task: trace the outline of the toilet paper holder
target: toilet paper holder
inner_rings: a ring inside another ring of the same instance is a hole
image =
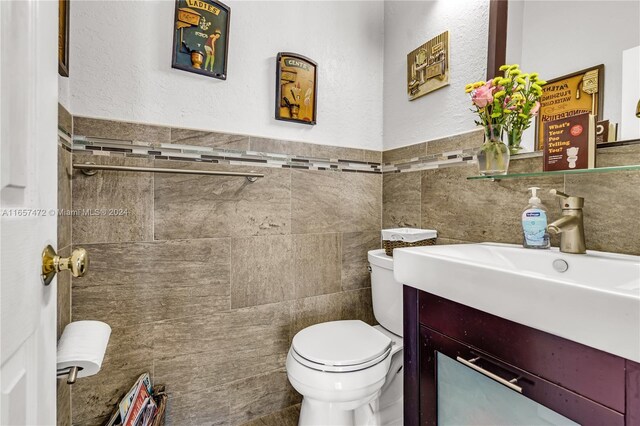
[[[67,376],[67,384],[71,385],[75,383],[77,376],[78,372],[82,370],[82,367],[73,366],[57,370],[57,377],[60,377]]]
[[[57,378],[66,377],[67,384],[74,384],[77,379],[91,376],[96,374],[100,371],[109,342],[111,327],[102,321],[82,320],[71,322],[66,325],[58,341],[56,353],[56,374]]]

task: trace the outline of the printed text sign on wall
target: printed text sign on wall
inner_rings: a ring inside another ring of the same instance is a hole
[[[602,84],[604,76],[604,64],[551,80],[543,88],[543,94],[540,100],[539,118],[537,122],[537,130],[538,136],[537,149],[542,150],[545,142],[544,123],[566,119],[580,114],[589,113],[596,116],[598,120],[602,118],[601,115],[603,95],[602,90]]]

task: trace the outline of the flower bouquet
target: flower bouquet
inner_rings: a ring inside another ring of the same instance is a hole
[[[470,95],[473,106],[472,110],[478,115],[479,120],[475,121],[477,125],[482,125],[485,130],[485,140],[478,154],[478,161],[480,173],[484,175],[501,175],[507,173],[510,155],[521,150],[520,143],[523,131],[530,126],[531,118],[536,115],[540,106],[539,99],[542,93],[542,87],[546,82],[539,80],[537,74],[523,74],[519,69],[519,65],[504,65],[499,69],[505,73],[487,82],[481,81],[467,85],[464,90]],[[503,133],[507,131],[509,147],[502,141]]]

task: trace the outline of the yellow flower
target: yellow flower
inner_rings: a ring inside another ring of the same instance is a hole
[[[509,75],[512,76],[516,76],[522,73],[521,72],[521,71],[517,69],[513,69],[509,71]]]
[[[524,86],[522,85],[518,85],[515,89],[515,91],[520,91],[524,89]]]
[[[480,87],[486,84],[487,83],[483,81],[480,81],[473,83],[473,87],[475,88]]]
[[[501,77],[496,77],[492,80],[493,84],[494,85],[498,85],[500,81],[503,78]]]
[[[505,96],[506,94],[507,93],[503,90],[502,90],[500,91],[499,91],[494,94],[494,98],[501,98]]]
[[[506,86],[512,83],[512,80],[508,78],[501,78],[499,82],[499,85]]]
[[[472,87],[465,87],[465,92],[468,93],[472,92],[475,89]]]
[[[534,72],[530,74],[530,79],[535,81],[536,80],[537,80],[539,74]]]
[[[532,87],[532,89],[536,91],[537,93],[537,91],[541,91],[542,90],[540,85],[536,83],[533,83],[531,87]]]
[[[510,70],[514,70],[519,68],[519,64],[514,64],[509,67]]]
[[[522,113],[518,114],[519,117],[523,119],[527,119],[530,118],[526,115]]]
[[[519,77],[516,78],[516,82],[522,85],[526,84],[526,83],[525,79],[519,76]]]
[[[504,71],[508,69],[509,69],[510,66],[505,64],[505,65],[500,66],[499,69],[500,71]]]
[[[548,83],[544,80],[538,80],[537,83],[539,86],[543,86],[544,85]]]
[[[506,114],[510,114],[514,112],[508,109],[504,109],[504,113]]]

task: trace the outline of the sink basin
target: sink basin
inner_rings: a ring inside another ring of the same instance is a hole
[[[640,363],[640,256],[633,256],[591,251],[582,255],[562,254],[557,248],[548,250],[525,249],[520,246],[494,243],[447,245],[398,249],[394,250],[394,276],[398,282],[506,319],[635,361]]]

